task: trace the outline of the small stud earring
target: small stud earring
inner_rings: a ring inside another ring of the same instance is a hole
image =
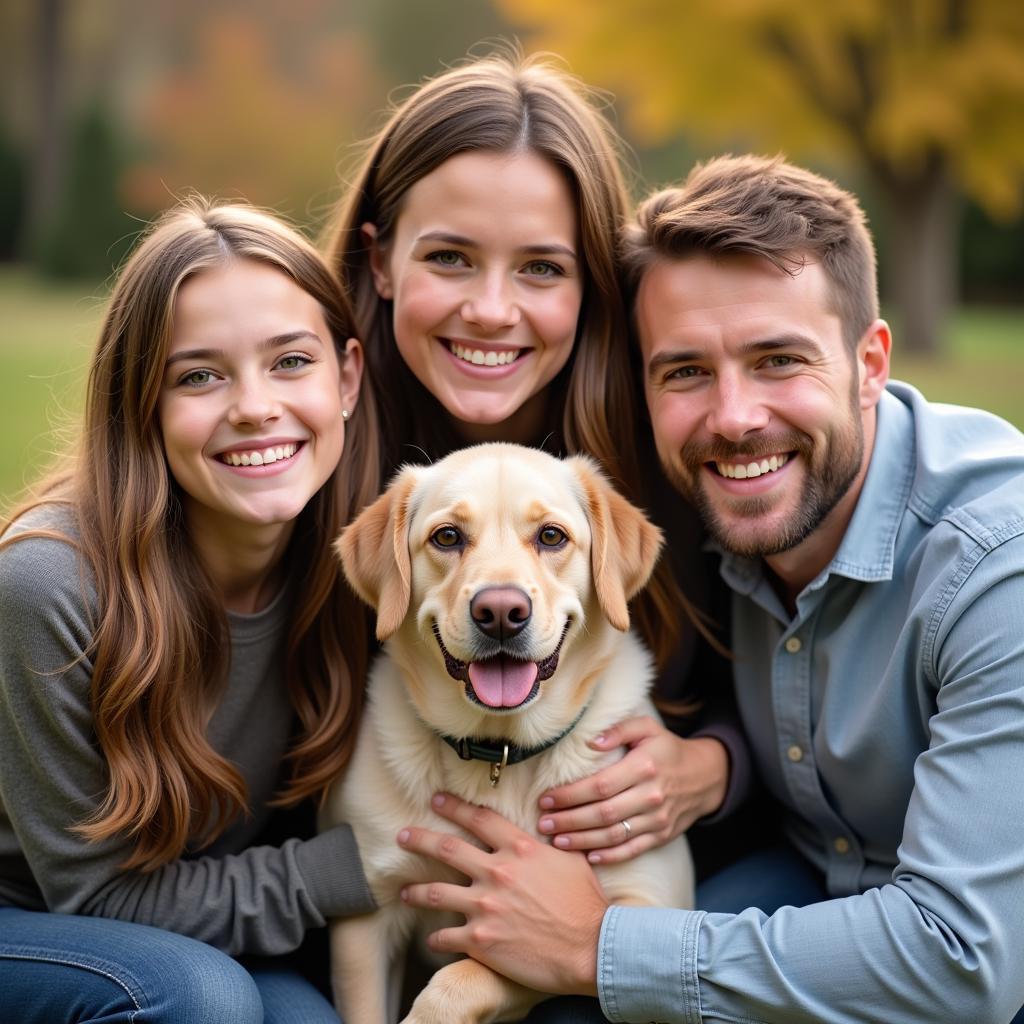
[[[348,409],[343,409],[341,415],[342,413],[343,420],[347,421],[350,417],[350,413]]]

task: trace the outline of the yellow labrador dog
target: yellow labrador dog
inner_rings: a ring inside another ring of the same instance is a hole
[[[396,833],[409,823],[450,831],[453,826],[430,811],[430,797],[442,790],[492,808],[525,830],[535,831],[541,792],[591,774],[623,753],[594,752],[586,742],[625,717],[654,713],[648,694],[652,673],[649,655],[629,629],[627,602],[647,583],[661,544],[660,532],[610,486],[588,458],[575,457],[562,461],[531,448],[491,443],[459,451],[429,467],[409,467],[344,531],[339,546],[346,575],[358,594],[377,610],[377,635],[386,645],[371,674],[367,712],[352,762],[328,799],[322,823],[349,822],[354,830],[368,880],[380,910],[331,924],[332,972],[337,1004],[345,1024],[382,1024],[397,1018],[401,967],[409,940],[446,924],[439,916],[401,904],[398,891],[406,883],[438,878],[443,869],[397,847]],[[452,1024],[520,1019],[542,997],[468,959],[439,969],[414,1003],[406,1024]],[[594,869],[610,902],[691,907],[692,865],[682,837],[629,862]]]

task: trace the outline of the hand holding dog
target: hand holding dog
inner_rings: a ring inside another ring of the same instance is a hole
[[[697,819],[714,812],[722,803],[727,788],[729,763],[725,746],[709,736],[683,740],[649,715],[625,720],[591,741],[591,747],[606,751],[625,745],[630,751],[619,761],[585,779],[549,791],[541,799],[543,814],[538,824],[539,831],[553,837],[554,845],[562,849],[587,851],[591,863],[616,863],[626,861],[645,851],[669,842],[690,827]]]
[[[547,993],[596,995],[597,949],[602,919],[609,903],[584,858],[563,853],[525,833],[494,812],[448,795],[437,795],[432,802],[435,811],[480,839],[489,849],[483,850],[456,836],[418,828],[403,829],[398,842],[408,850],[434,858],[468,876],[470,883],[463,885],[436,882],[410,885],[402,889],[402,900],[411,906],[452,911],[466,916],[466,924],[434,932],[427,942],[436,951],[466,954],[512,980]]]

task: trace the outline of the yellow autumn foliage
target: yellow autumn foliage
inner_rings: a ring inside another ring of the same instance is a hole
[[[1017,0],[838,0],[817,4],[799,0],[537,0],[495,0],[507,19],[529,31],[529,47],[560,53],[584,79],[621,97],[632,134],[642,143],[661,143],[681,133],[717,145],[741,139],[752,148],[812,157],[825,154],[854,156],[875,175],[911,182],[928,161],[942,160],[963,189],[997,217],[1019,213],[1024,179],[1024,5]]]

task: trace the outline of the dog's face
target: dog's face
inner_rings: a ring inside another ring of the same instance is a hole
[[[657,558],[661,535],[637,510],[613,490],[588,459],[577,457],[562,461],[536,450],[493,443],[459,451],[432,466],[403,469],[379,500],[365,510],[343,533],[339,546],[346,575],[360,596],[377,609],[380,640],[399,634],[402,651],[391,650],[413,681],[413,698],[420,707],[438,698],[436,686],[422,681],[428,676],[446,681],[445,702],[457,693],[463,706],[485,716],[512,716],[547,698],[565,654],[584,637],[596,654],[604,631],[628,629],[627,601],[645,584]],[[592,674],[581,665],[574,676],[574,693],[557,702],[585,700],[578,681]]]

